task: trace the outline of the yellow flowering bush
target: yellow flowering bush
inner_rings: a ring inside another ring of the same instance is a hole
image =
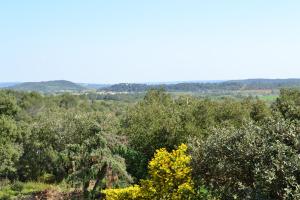
[[[175,150],[169,152],[164,148],[157,150],[155,155],[153,159],[149,163],[149,171],[150,179],[142,181],[141,187],[143,192],[147,193],[147,196],[151,196],[153,200],[154,199],[170,199],[174,200],[179,199],[188,199],[194,193],[193,186],[193,182],[191,178],[191,169],[189,165],[191,158],[190,156],[186,154],[187,148],[186,144],[182,144]]]
[[[186,200],[191,199],[194,194],[193,183],[191,176],[191,169],[189,166],[191,160],[190,156],[186,154],[187,148],[186,144],[182,144],[175,150],[169,152],[164,148],[157,150],[155,154],[153,159],[149,162],[149,166],[148,166],[150,178],[146,180],[142,180],[140,186],[132,186],[127,188],[119,189],[109,189],[104,191],[107,200],[144,199],[151,199],[180,200],[184,199]]]
[[[131,186],[126,188],[116,189],[107,189],[103,191],[103,195],[104,193],[106,198],[108,200],[136,200],[141,199],[141,189],[139,186],[135,185],[136,186]]]

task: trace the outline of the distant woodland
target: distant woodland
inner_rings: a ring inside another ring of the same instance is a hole
[[[188,83],[166,84],[149,85],[145,84],[133,84],[123,83],[110,86],[111,87],[101,88],[100,90],[120,92],[141,92],[146,91],[150,89],[159,89],[161,88],[167,91],[192,92],[203,92],[211,90],[277,90],[283,88],[300,88],[300,79],[248,79],[250,80],[245,80],[225,81],[213,83]]]
[[[163,89],[169,92],[200,92],[204,93],[210,91],[230,91],[253,90],[277,90],[285,88],[300,88],[300,79],[249,79],[247,80],[219,81],[217,82],[192,82],[180,83],[158,84],[147,84],[125,83],[116,84],[112,85],[98,84],[79,84],[68,81],[61,80],[57,81],[35,82],[28,82],[17,84],[7,83],[3,83],[3,86],[13,90],[24,91],[33,91],[45,93],[66,92],[81,92],[85,91],[94,90],[110,92],[145,92],[151,89]]]

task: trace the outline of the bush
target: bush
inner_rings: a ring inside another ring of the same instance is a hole
[[[193,182],[191,178],[191,169],[189,165],[191,158],[190,156],[186,154],[187,149],[187,145],[181,144],[176,151],[169,152],[163,148],[156,151],[154,157],[149,163],[149,171],[150,179],[142,181],[142,187],[144,192],[153,199],[190,199],[190,197],[194,192],[193,186]]]
[[[103,195],[104,193],[106,198],[108,200],[136,200],[141,199],[141,190],[140,186],[134,185],[136,186],[131,186],[126,188],[118,189],[107,189],[103,191]]]
[[[106,196],[106,200],[141,199],[149,199],[158,200],[162,199],[171,200],[192,199],[194,196],[193,182],[191,178],[191,169],[189,166],[190,160],[191,162],[191,157],[186,154],[187,149],[187,145],[181,144],[176,151],[169,152],[163,148],[156,151],[154,157],[149,163],[149,172],[150,178],[146,180],[141,180],[141,186],[134,186],[122,189],[108,189],[103,192]]]
[[[239,129],[228,128],[226,129],[217,129],[206,141],[200,142],[192,142],[193,165],[194,175],[199,182],[203,181],[215,191],[219,193],[223,199],[295,199],[299,198],[300,192],[300,161],[299,152],[300,136],[299,124],[295,124],[284,120],[267,121],[263,126],[257,126],[250,123]]]

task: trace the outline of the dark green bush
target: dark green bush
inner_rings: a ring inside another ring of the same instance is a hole
[[[195,141],[191,142],[192,148],[194,176],[199,181],[203,181],[215,191],[219,193],[223,199],[294,199],[299,198],[300,192],[300,129],[299,123],[293,123],[283,120],[270,120],[260,127],[250,123],[239,129],[231,128],[216,129],[213,134],[204,141]]]

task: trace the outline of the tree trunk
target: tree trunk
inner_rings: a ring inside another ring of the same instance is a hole
[[[97,194],[95,193],[99,190],[100,192],[100,189],[104,189],[106,187],[103,185],[101,185],[103,179],[105,178],[108,165],[107,164],[106,162],[99,171],[98,170],[96,182],[93,188],[92,192],[93,198],[95,198]],[[99,199],[102,199],[102,194],[100,193]]]
[[[90,181],[89,180],[85,182],[84,181],[83,188],[83,194],[85,198],[88,198],[89,197],[89,193],[88,189]]]

